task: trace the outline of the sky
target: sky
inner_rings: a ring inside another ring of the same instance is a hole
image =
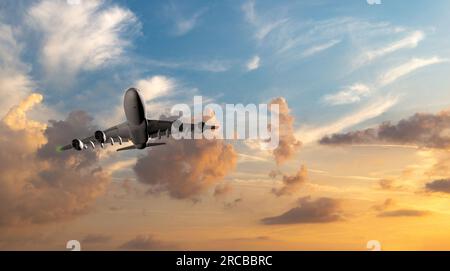
[[[83,250],[366,250],[367,241],[378,240],[384,250],[450,250],[449,226],[450,160],[450,54],[449,1],[404,1],[382,0],[380,4],[369,4],[364,0],[340,1],[231,1],[19,0],[0,3],[0,168],[0,250],[66,250],[66,241],[79,240]],[[168,141],[167,145],[139,151],[115,152],[116,145],[103,150],[56,153],[55,148],[126,120],[122,108],[124,91],[131,86],[139,88],[144,97],[149,119],[167,115],[173,105],[180,103],[192,104],[194,95],[201,95],[204,101],[220,104],[278,104],[280,108],[280,145],[273,151],[264,150],[256,140]]]

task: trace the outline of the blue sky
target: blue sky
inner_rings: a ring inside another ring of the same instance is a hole
[[[391,68],[406,63],[413,58],[429,59],[436,56],[442,59],[449,57],[448,43],[445,39],[448,33],[448,18],[444,12],[449,6],[448,1],[435,1],[431,4],[420,1],[383,1],[381,5],[369,5],[362,0],[340,2],[330,1],[301,1],[280,3],[276,1],[189,1],[104,1],[96,12],[101,13],[114,6],[130,12],[133,19],[120,22],[126,28],[116,34],[126,42],[121,53],[100,66],[92,69],[78,69],[75,78],[54,82],[46,77],[39,46],[45,42],[45,29],[30,30],[30,24],[20,25],[22,33],[30,33],[24,38],[23,61],[31,65],[30,74],[45,95],[45,104],[59,104],[59,110],[83,109],[93,113],[100,109],[105,115],[110,106],[118,101],[124,89],[142,78],[161,75],[175,79],[185,88],[197,89],[198,93],[212,98],[219,103],[261,103],[277,96],[285,96],[297,118],[297,125],[317,125],[329,123],[371,104],[374,99],[386,99],[387,95],[400,96],[398,104],[386,110],[406,114],[415,110],[438,109],[443,98],[449,97],[445,89],[449,86],[445,79],[449,68],[444,62],[421,68],[384,87],[370,86],[370,93],[355,102],[333,106],[324,102],[323,97],[347,89],[354,84],[373,85],[379,76]],[[367,51],[380,50],[412,35],[417,30],[424,36],[414,44],[409,44],[360,65],[354,63]],[[259,57],[259,67],[249,71],[245,65],[254,57]],[[25,7],[19,14],[27,18],[27,11]],[[428,95],[428,90],[444,95]]]

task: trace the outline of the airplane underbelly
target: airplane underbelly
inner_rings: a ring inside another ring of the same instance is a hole
[[[148,139],[147,123],[145,111],[145,106],[144,101],[141,96],[137,89],[131,88],[126,91],[124,99],[124,109],[130,130],[130,134],[131,140],[138,148],[145,148],[145,144],[147,143]]]
[[[129,125],[130,127],[130,134],[131,140],[135,146],[144,148],[148,140],[147,125],[146,120],[139,125],[134,125],[130,123]]]

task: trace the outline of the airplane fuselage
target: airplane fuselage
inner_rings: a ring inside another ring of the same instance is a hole
[[[147,130],[147,124],[145,104],[143,99],[141,95],[137,89],[133,88],[129,88],[126,92],[124,96],[124,109],[129,128],[131,140],[136,147],[136,148],[141,149],[145,148],[147,142],[149,138]]]

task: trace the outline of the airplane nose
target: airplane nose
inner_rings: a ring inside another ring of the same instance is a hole
[[[138,94],[138,90],[135,88],[130,88],[126,91],[125,95],[125,99],[133,99],[133,100],[137,98],[139,96]]]
[[[135,105],[132,107],[136,108],[136,106],[143,104],[144,101],[143,100],[140,94],[138,89],[134,88],[129,88],[126,92],[124,96],[125,105],[126,104],[131,105]]]

